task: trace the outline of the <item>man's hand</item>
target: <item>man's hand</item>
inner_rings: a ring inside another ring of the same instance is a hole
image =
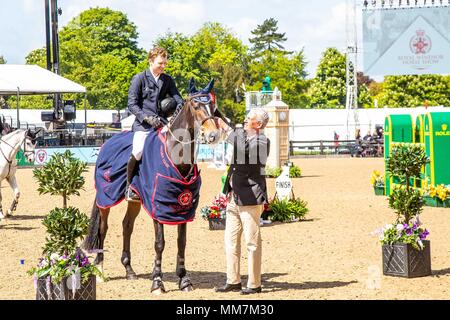
[[[159,117],[155,116],[148,116],[144,118],[144,122],[148,123],[150,125],[154,128],[157,129],[163,126],[163,123]]]
[[[232,129],[227,123],[220,118],[215,118],[217,119],[217,123],[219,128],[226,132],[231,131]]]

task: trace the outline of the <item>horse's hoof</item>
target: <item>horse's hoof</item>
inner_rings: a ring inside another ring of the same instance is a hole
[[[190,285],[182,289],[183,292],[189,292],[194,291],[194,289],[192,285]]]
[[[165,291],[160,288],[159,288],[157,289],[156,289],[151,292],[152,294],[157,296],[161,295],[165,293]]]
[[[191,282],[189,277],[188,276],[184,276],[186,277],[181,278],[179,282],[179,289],[184,292],[190,292],[194,290],[194,288]]]
[[[161,278],[159,277],[155,279],[154,279],[152,284],[151,291],[152,294],[159,295],[165,293],[166,293],[164,285]]]
[[[137,280],[138,278],[135,272],[128,272],[126,275],[126,279],[129,280]]]
[[[5,218],[6,217],[11,217],[12,215],[12,211],[11,210],[7,210]]]

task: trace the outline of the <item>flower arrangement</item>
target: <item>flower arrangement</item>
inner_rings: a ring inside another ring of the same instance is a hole
[[[87,164],[74,157],[73,153],[67,151],[63,153],[57,153],[41,168],[34,169],[33,173],[39,184],[39,194],[47,194],[63,196],[63,208],[53,208],[42,222],[47,231],[46,243],[43,249],[43,255],[37,266],[28,271],[28,275],[34,275],[36,283],[39,279],[45,278],[47,283],[59,284],[67,277],[73,276],[78,277],[83,284],[92,274],[103,278],[102,274],[77,245],[88,232],[89,218],[77,208],[66,205],[70,195],[78,195],[85,182],[82,172],[86,172]]]
[[[372,173],[370,180],[372,186],[375,187],[384,187],[385,185],[385,180],[384,175],[381,174],[380,171],[376,170],[375,169]]]
[[[391,154],[387,161],[387,171],[393,176],[399,177],[404,184],[393,188],[389,198],[389,207],[395,210],[397,218],[395,223],[387,225],[376,232],[379,236],[381,243],[391,245],[395,243],[403,243],[410,244],[416,249],[423,249],[423,240],[430,234],[427,230],[421,227],[419,216],[423,209],[424,201],[420,190],[412,187],[410,178],[419,177],[423,166],[429,161],[425,153],[423,144],[405,143],[394,143],[392,147]]]
[[[424,195],[424,196],[428,196],[432,198],[438,198],[442,201],[445,201],[449,196],[450,198],[450,185],[447,185],[441,184],[437,186],[430,185],[426,182],[423,187]]]
[[[201,217],[206,220],[215,219],[225,219],[226,217],[227,198],[225,194],[220,194],[214,198],[211,205],[209,205],[205,206],[200,209]]]
[[[421,251],[424,247],[423,240],[425,240],[429,234],[428,230],[421,227],[421,223],[418,216],[417,216],[415,221],[408,224],[404,223],[400,223],[396,225],[388,224],[382,228],[374,232],[374,234],[378,235],[381,243],[384,244],[392,245],[396,243],[401,243],[410,244],[416,249]]]
[[[81,283],[85,283],[89,278],[92,275],[103,277],[100,271],[89,261],[89,257],[81,250],[78,248],[70,254],[66,253],[62,254],[53,253],[40,258],[37,266],[31,269],[28,273],[35,276],[34,280],[36,285],[38,278],[44,278],[56,284],[61,282],[66,278],[73,276],[77,277],[78,275]]]

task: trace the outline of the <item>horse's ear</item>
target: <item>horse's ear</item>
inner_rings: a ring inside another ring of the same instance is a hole
[[[195,86],[195,81],[193,77],[191,77],[189,82],[188,89],[188,93],[193,93],[197,92],[197,90]]]
[[[209,83],[202,91],[205,93],[210,93],[212,90],[214,86],[214,79],[212,79]]]

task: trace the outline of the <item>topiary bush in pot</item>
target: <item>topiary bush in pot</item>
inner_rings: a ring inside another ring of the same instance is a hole
[[[89,218],[77,208],[67,205],[69,198],[74,195],[80,196],[79,190],[83,188],[85,180],[82,175],[86,170],[87,164],[74,157],[74,154],[68,150],[63,153],[56,153],[43,167],[34,169],[33,173],[39,184],[38,191],[40,195],[45,194],[57,195],[62,197],[63,206],[54,208],[43,221],[47,233],[46,242],[43,248],[43,257],[39,260],[39,264],[27,272],[35,277],[36,295],[37,300],[90,300],[96,298],[96,276],[104,277],[95,265],[90,262],[88,256],[77,246],[88,232]]]
[[[423,227],[419,218],[422,211],[424,203],[422,195],[419,189],[413,188],[411,184],[412,178],[419,177],[423,166],[429,161],[426,155],[423,144],[403,143],[395,143],[392,147],[391,155],[387,160],[386,169],[391,175],[399,177],[403,184],[395,185],[389,198],[389,207],[395,211],[397,217],[395,223],[386,225],[378,231],[379,237],[382,244],[383,262],[383,273],[387,275],[409,277],[415,277],[431,275],[430,242],[426,239],[429,234],[428,230]]]

